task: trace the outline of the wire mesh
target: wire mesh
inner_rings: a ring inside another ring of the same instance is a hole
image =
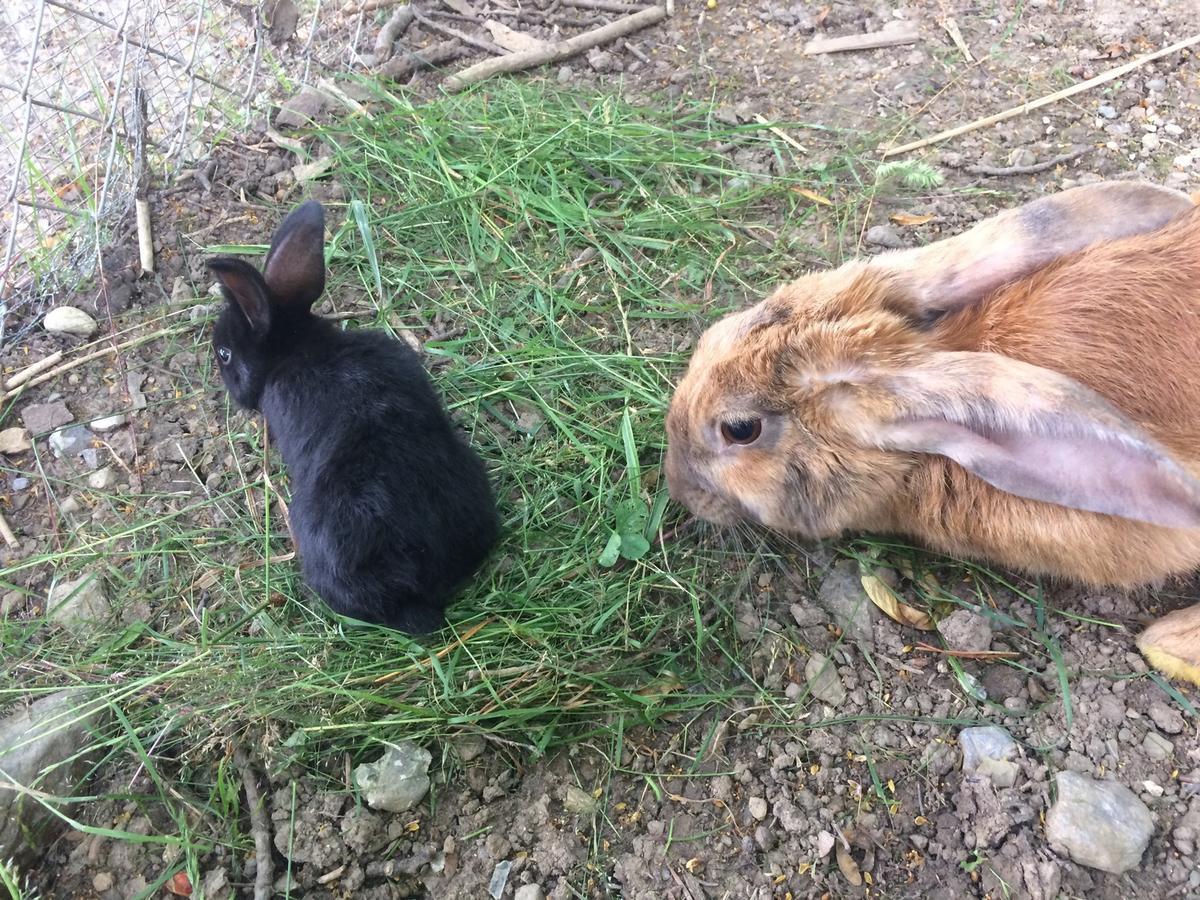
[[[70,282],[90,275],[109,227],[127,214],[149,178],[162,179],[203,154],[215,130],[238,123],[264,91],[260,54],[265,30],[259,4],[212,0],[89,0],[86,8],[63,0],[19,0],[0,4],[0,224],[3,228],[0,264],[0,348],[30,328],[51,297]]]

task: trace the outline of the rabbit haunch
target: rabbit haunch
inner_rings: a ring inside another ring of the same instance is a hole
[[[668,412],[667,476],[672,494],[699,516],[721,522],[749,519],[778,530],[817,538],[854,530],[910,535],[937,550],[1094,585],[1137,587],[1200,567],[1200,234],[1200,213],[1183,194],[1146,184],[1119,182],[1079,187],[1000,214],[957,237],[802,277],[752,308],[717,321],[702,338]],[[1153,663],[1200,683],[1200,605],[1158,620],[1138,641]]]
[[[444,604],[478,569],[496,541],[498,522],[485,467],[453,425],[417,355],[404,343],[379,332],[340,329],[310,312],[325,285],[324,214],[320,204],[310,201],[294,209],[275,233],[261,273],[244,261],[221,257],[208,261],[228,301],[215,327],[213,342],[222,378],[232,398],[243,407],[261,411],[289,472],[292,489],[290,518],[303,572],[310,586],[339,614],[411,632],[425,633],[442,625]]]

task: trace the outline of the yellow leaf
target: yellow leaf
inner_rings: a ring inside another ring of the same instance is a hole
[[[917,215],[902,213],[894,213],[889,218],[893,223],[904,226],[915,226],[925,224],[933,220],[934,216],[930,214],[922,215]]]
[[[890,587],[876,576],[868,573],[861,576],[861,583],[868,596],[875,605],[891,618],[899,623],[925,631],[933,630],[934,625],[928,614],[900,601]]]
[[[820,205],[833,206],[833,201],[810,190],[798,187],[792,187],[791,190],[801,196],[811,201]]]

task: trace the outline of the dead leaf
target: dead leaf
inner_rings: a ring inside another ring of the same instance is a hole
[[[192,894],[192,885],[188,876],[185,872],[179,871],[167,883],[166,888],[173,894],[179,896],[190,897]]]
[[[902,602],[887,584],[873,574],[863,574],[861,578],[861,583],[868,596],[875,605],[892,619],[900,623],[925,631],[933,630],[935,626],[928,614]]]
[[[896,213],[889,216],[890,221],[898,225],[905,226],[915,226],[925,224],[933,220],[935,216],[931,214],[921,215],[917,215],[902,213]]]
[[[833,201],[810,190],[792,186],[791,190],[801,196],[817,204],[828,206],[834,206]]]
[[[851,885],[856,887],[863,885],[863,878],[858,866],[851,854],[840,842],[835,847],[836,860],[841,873]]]
[[[547,43],[526,33],[515,30],[500,22],[492,20],[487,20],[483,24],[491,34],[494,42],[499,46],[512,52],[520,52],[545,49]]]

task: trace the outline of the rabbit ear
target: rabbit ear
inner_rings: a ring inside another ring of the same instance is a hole
[[[963,234],[919,248],[877,256],[869,265],[881,267],[897,278],[904,304],[917,319],[930,322],[942,314],[978,303],[1003,285],[1030,274],[1060,258],[1103,241],[1155,231],[1192,206],[1192,200],[1184,193],[1147,183],[1131,182],[1106,182],[1069,189],[993,216]]]
[[[870,440],[881,448],[946,456],[993,486],[1024,498],[1171,527],[1200,528],[1200,481],[1184,470],[1163,446],[1094,391],[1059,373],[991,353],[943,352],[919,366],[885,378],[894,410]]]
[[[271,311],[267,288],[261,275],[255,268],[244,261],[227,257],[218,257],[208,261],[207,265],[219,282],[226,300],[236,305],[246,317],[253,332],[261,337],[268,332],[271,321]]]
[[[319,202],[311,200],[300,205],[285,218],[274,235],[265,261],[263,274],[275,304],[282,306],[307,309],[322,295],[325,283],[324,236],[324,210]]]

